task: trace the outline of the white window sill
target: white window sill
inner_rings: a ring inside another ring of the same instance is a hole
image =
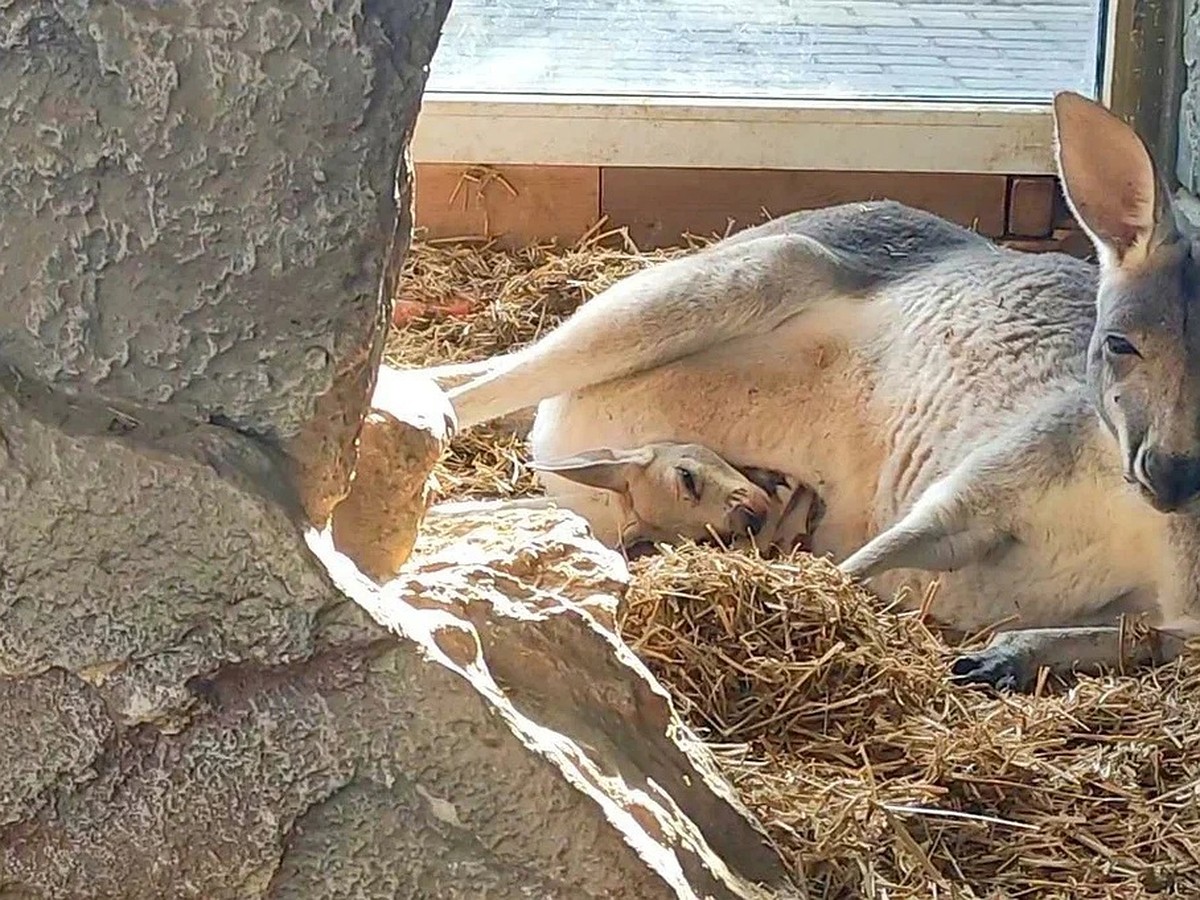
[[[1049,105],[882,102],[744,102],[625,98],[559,97],[464,94],[426,94],[411,148],[415,161],[433,163],[671,167],[973,173],[986,174],[1050,174],[1054,173],[1053,125]]]

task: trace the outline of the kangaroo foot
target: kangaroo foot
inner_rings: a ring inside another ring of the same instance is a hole
[[[1031,655],[1018,642],[1001,640],[1009,635],[999,635],[984,650],[959,657],[952,665],[951,671],[954,681],[964,685],[985,686],[1008,692],[1027,692],[1034,683],[1038,670]]]
[[[1158,641],[1157,652],[1153,641],[1129,640],[1118,626],[1021,629],[998,633],[982,651],[962,656],[952,665],[952,674],[957,683],[984,685],[1007,691],[1028,691],[1035,683],[1039,671],[1043,668],[1062,678],[1075,674],[1097,674],[1127,665],[1140,666],[1156,658],[1164,660],[1179,654],[1183,640],[1176,635],[1172,641]],[[1196,623],[1189,619],[1181,622],[1177,629],[1189,635],[1197,633]]]

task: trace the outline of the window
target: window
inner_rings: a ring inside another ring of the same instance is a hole
[[[455,0],[431,74],[429,92],[625,97],[667,97],[792,100],[831,99],[1002,101],[1044,101],[1057,89],[1068,88],[1094,95],[1100,71],[1101,0],[709,0]]]
[[[412,150],[420,162],[624,166],[673,166],[1036,174],[1054,171],[1050,96],[1064,87],[1098,97],[1106,87],[1105,66],[1116,12],[1151,0],[505,0],[455,0],[434,62]]]

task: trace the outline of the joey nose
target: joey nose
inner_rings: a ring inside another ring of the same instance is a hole
[[[733,517],[735,526],[738,531],[745,532],[756,535],[761,531],[765,523],[765,514],[744,505],[739,505],[733,509]]]
[[[1178,510],[1200,495],[1200,457],[1161,453],[1147,449],[1143,464],[1146,482],[1144,486],[1151,495],[1151,502],[1159,511],[1168,512]]]

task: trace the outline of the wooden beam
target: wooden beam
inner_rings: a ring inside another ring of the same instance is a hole
[[[764,212],[775,217],[798,210],[873,199],[891,199],[934,212],[991,237],[1001,236],[1005,231],[1008,182],[1005,176],[940,173],[847,172],[658,168],[606,168],[602,170],[601,209],[613,226],[628,226],[634,242],[645,248],[676,245],[684,232],[705,235],[744,228],[764,221]]]
[[[1178,120],[1184,81],[1182,0],[1110,0],[1106,67],[1108,72],[1107,99],[1111,109],[1136,128],[1148,145],[1171,188],[1177,187],[1176,158],[1178,150]]]

